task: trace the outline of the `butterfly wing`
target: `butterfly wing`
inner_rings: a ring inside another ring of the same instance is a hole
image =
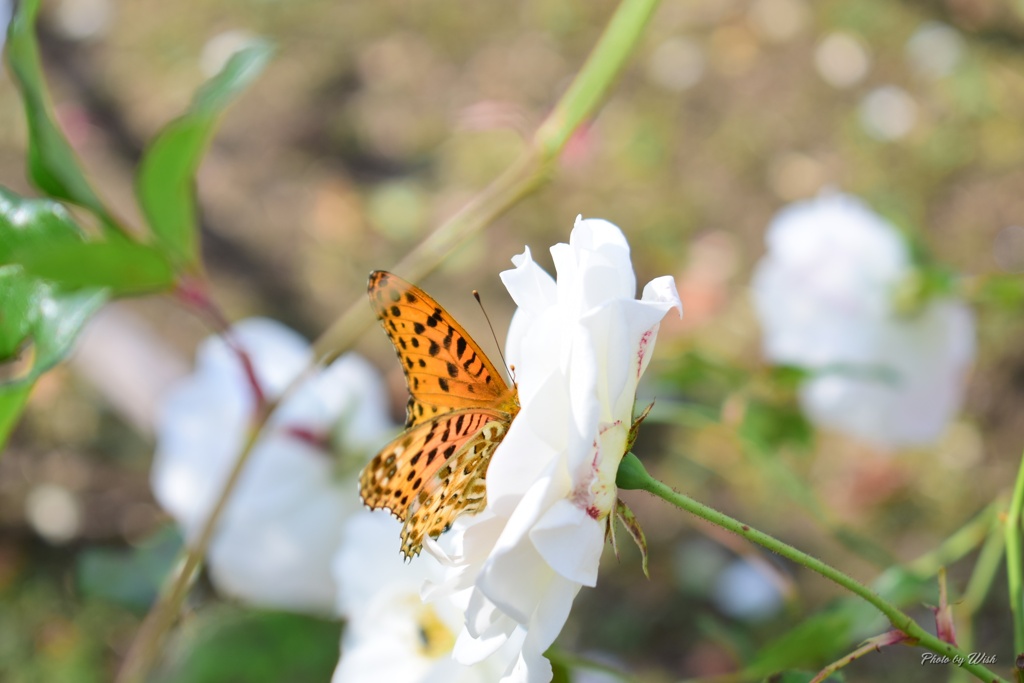
[[[417,499],[415,508],[411,508],[401,533],[403,555],[408,558],[418,554],[426,536],[436,538],[448,529],[457,517],[463,514],[473,514],[482,510],[486,505],[486,473],[491,457],[507,432],[509,424],[506,420],[492,420],[466,442],[436,474],[430,488],[424,487]]]
[[[386,508],[404,523],[402,533],[402,551],[408,557],[418,554],[425,536],[436,537],[445,530],[460,513],[480,511],[485,503],[484,477],[491,455],[507,429],[510,416],[493,410],[460,409],[431,418],[408,429],[381,450],[361,473],[360,490],[364,503],[372,509]]]
[[[413,285],[387,272],[377,271],[371,274],[367,288],[370,301],[402,364],[411,396],[407,408],[406,431],[385,447],[364,470],[359,483],[363,502],[372,509],[387,508],[402,521],[402,552],[407,558],[418,554],[426,537],[438,537],[460,514],[477,512],[486,505],[485,477],[489,461],[519,409],[517,390],[509,386],[470,335],[431,297]]]
[[[417,287],[386,271],[374,271],[369,278],[368,292],[371,305],[394,346],[403,368],[411,396],[407,410],[407,427],[423,423],[449,410],[464,408],[497,409],[514,415],[513,402],[518,409],[513,389],[508,386],[498,371],[471,337],[434,299]]]

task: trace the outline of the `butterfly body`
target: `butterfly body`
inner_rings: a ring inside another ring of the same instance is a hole
[[[374,271],[367,284],[370,301],[403,366],[410,394],[405,431],[382,449],[363,470],[360,479],[360,493],[364,503],[372,509],[386,508],[404,523],[401,534],[403,553],[407,558],[418,554],[426,537],[437,538],[459,515],[481,511],[486,503],[485,475],[490,459],[519,410],[517,389],[509,386],[475,341],[434,299],[415,286],[385,271]]]

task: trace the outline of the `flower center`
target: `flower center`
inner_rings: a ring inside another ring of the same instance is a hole
[[[449,655],[454,647],[456,636],[440,618],[432,607],[428,605],[423,605],[418,616],[418,621],[421,652],[426,658],[435,659]]]

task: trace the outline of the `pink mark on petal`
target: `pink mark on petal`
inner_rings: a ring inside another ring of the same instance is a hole
[[[600,448],[597,440],[595,439],[592,444],[593,454],[590,464],[581,475],[578,482],[574,487],[569,497],[570,502],[582,509],[587,510],[589,515],[594,497],[592,489],[593,484],[597,477],[598,465],[600,458]]]
[[[639,341],[639,347],[637,355],[638,360],[637,369],[637,377],[639,378],[642,373],[644,359],[651,339],[654,331],[651,329],[644,332]]]
[[[595,505],[591,505],[586,508],[587,515],[596,520],[600,520],[600,511]]]

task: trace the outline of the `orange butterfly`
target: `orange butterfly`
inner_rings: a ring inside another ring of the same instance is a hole
[[[426,537],[438,538],[460,514],[480,512],[486,504],[485,476],[491,457],[520,408],[516,386],[510,388],[476,342],[434,299],[415,286],[385,271],[372,272],[367,286],[370,302],[401,361],[411,396],[407,407],[406,430],[378,453],[360,474],[360,495],[370,509],[386,508],[404,523],[401,534],[403,554],[407,559],[418,554]]]

